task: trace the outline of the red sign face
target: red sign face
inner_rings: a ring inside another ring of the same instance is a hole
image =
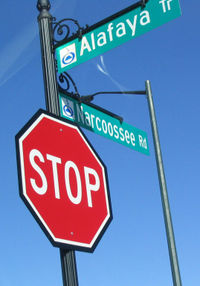
[[[106,170],[105,166],[81,131],[75,124],[68,121],[64,121],[43,111],[39,111],[24,127],[16,136],[16,140],[20,189],[20,195],[39,223],[55,247],[56,246],[88,251],[93,251],[112,218],[107,179]]]

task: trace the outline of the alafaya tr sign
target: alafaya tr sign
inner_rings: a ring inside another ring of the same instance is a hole
[[[84,32],[81,39],[76,36],[70,38],[67,42],[59,44],[56,48],[56,54],[58,65],[58,72],[61,73],[103,53],[128,41],[153,29],[181,15],[179,0],[148,0],[144,8],[141,5],[141,1],[98,23],[90,27]]]

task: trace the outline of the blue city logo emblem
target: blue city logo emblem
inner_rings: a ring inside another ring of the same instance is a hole
[[[74,61],[75,57],[75,53],[74,52],[70,52],[68,53],[62,58],[62,62],[64,65],[68,65]]]
[[[66,116],[70,117],[74,117],[73,116],[74,113],[72,108],[68,105],[64,105],[63,108],[63,110],[66,115]]]

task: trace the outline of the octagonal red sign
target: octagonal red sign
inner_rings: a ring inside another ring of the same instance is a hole
[[[16,142],[20,195],[54,246],[63,247],[87,251],[93,251],[112,218],[111,208],[107,177],[106,167],[82,132],[78,126],[70,121],[63,120],[40,109],[16,136]]]

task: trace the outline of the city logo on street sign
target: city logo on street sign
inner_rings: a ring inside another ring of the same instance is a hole
[[[120,120],[110,115],[109,114],[98,109],[98,105],[81,103],[77,100],[64,94],[60,93],[59,97],[60,103],[60,108],[61,116],[75,122],[80,126],[85,128],[95,133],[105,137],[144,154],[149,155],[149,150],[147,136],[146,132],[136,128],[124,122],[120,122]]]
[[[100,55],[107,51],[151,30],[181,15],[179,0],[148,0],[144,8],[141,5],[141,1],[117,13],[90,27],[85,31],[84,31],[81,39],[77,36],[71,37],[67,42],[56,45],[56,55],[58,66],[58,72],[61,73],[78,65],[90,59]]]
[[[36,219],[54,246],[62,248],[82,250],[92,252],[112,219],[112,215],[106,167],[80,129],[76,124],[70,121],[61,119],[40,109],[16,136],[16,144],[18,168],[20,192],[21,197]]]

